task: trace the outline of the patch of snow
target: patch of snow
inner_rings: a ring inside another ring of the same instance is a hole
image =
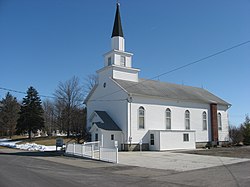
[[[2,138],[4,139],[0,139],[0,142],[5,142],[10,140],[12,139]]]
[[[45,146],[45,150],[43,151],[56,151],[56,146]],[[59,147],[58,150],[60,149]]]
[[[21,141],[12,141],[6,140],[8,141],[0,141],[0,146],[3,146],[11,148],[16,148],[16,144],[20,142]]]
[[[0,139],[0,146],[4,146],[6,147],[19,149],[23,150],[34,151],[54,151],[56,150],[56,146],[49,146],[41,145],[34,143],[16,144],[22,141],[9,141],[9,139]]]

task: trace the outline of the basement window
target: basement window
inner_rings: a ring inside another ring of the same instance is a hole
[[[150,134],[150,145],[154,145],[154,134]]]
[[[189,142],[189,134],[183,134],[183,141],[185,142]]]

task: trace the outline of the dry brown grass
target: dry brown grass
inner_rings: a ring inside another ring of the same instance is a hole
[[[15,135],[11,137],[11,139],[11,140],[15,141],[16,140],[26,139],[29,137],[25,136],[19,135]],[[4,137],[0,137],[1,138],[3,138],[10,139],[10,138],[9,136],[2,136]]]
[[[54,138],[39,139],[34,139],[28,142],[39,144],[42,145],[50,146],[51,145],[56,145],[56,137],[52,137]],[[73,143],[76,141],[73,139],[67,138],[63,138],[63,142],[66,143],[70,143],[68,142]]]
[[[32,138],[31,140],[27,138],[22,140],[20,143],[17,144],[30,143],[34,143],[47,146],[56,145],[56,138],[58,137],[39,137],[35,138]],[[63,140],[64,144],[68,143],[71,142],[69,143],[73,143],[76,141],[72,138],[61,137],[59,138],[63,138]]]

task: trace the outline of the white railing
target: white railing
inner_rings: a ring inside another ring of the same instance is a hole
[[[67,144],[65,152],[66,154],[73,155],[90,158],[93,159],[105,161],[114,163],[118,163],[118,148],[105,148],[100,146],[100,142],[98,141],[96,142],[88,142],[83,144],[79,144],[71,143]]]

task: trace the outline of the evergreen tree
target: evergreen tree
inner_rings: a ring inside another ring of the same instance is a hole
[[[38,93],[35,88],[31,87],[30,87],[27,92],[27,94],[23,100],[21,107],[20,116],[18,120],[17,127],[17,131],[20,133],[28,132],[29,137],[31,140],[31,133],[36,133],[39,129],[41,130],[44,126],[44,120],[43,115],[44,111],[43,110],[41,101],[39,96]]]
[[[15,97],[14,97],[8,92],[5,97],[0,102],[0,124],[2,131],[2,135],[7,135],[11,138],[14,134],[16,129],[17,120],[19,116],[20,106]]]

